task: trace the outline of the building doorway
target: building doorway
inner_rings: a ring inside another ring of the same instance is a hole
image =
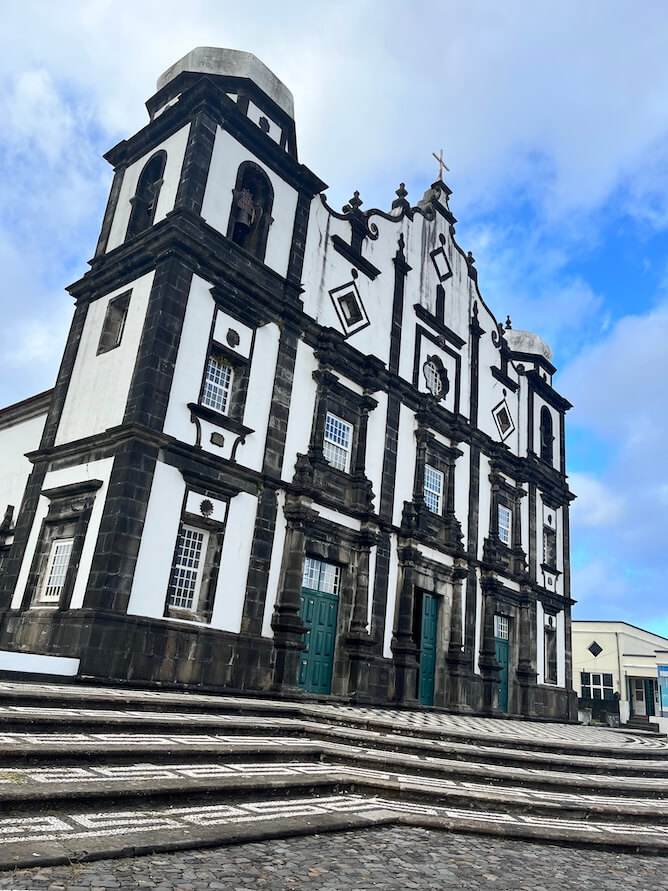
[[[307,557],[305,561],[301,598],[301,619],[308,629],[303,637],[306,647],[302,654],[298,682],[300,687],[310,692],[329,694],[331,690],[338,612],[338,598],[340,571],[338,566]]]
[[[495,655],[500,667],[498,705],[499,710],[505,712],[508,710],[508,682],[509,650],[509,620],[508,616],[498,615],[494,615],[494,629]]]
[[[418,599],[416,619],[419,615],[419,635],[418,639],[419,653],[418,698],[420,704],[430,706],[434,704],[434,696],[438,610],[439,600],[437,596],[423,591]]]

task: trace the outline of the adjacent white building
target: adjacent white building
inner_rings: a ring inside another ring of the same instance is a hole
[[[668,639],[625,622],[600,620],[596,621],[572,621],[573,657],[573,686],[578,695],[581,707],[603,710],[618,703],[620,722],[627,723],[632,717],[649,718],[660,726],[663,732],[668,732],[668,702],[662,710],[659,669],[668,667]],[[664,671],[664,686],[668,691],[668,673]]]
[[[0,411],[0,443],[17,468],[0,482],[1,502],[16,505],[5,536],[13,542],[2,571],[0,642],[5,670],[28,653],[33,669],[56,674],[62,664],[82,678],[256,691],[279,690],[378,702],[422,703],[467,711],[575,718],[570,650],[569,493],[565,461],[565,416],[570,404],[554,390],[551,350],[537,335],[501,326],[481,295],[474,258],[457,245],[448,186],[437,180],[414,205],[401,184],[387,210],[365,209],[357,191],[340,212],[327,205],[324,182],[298,161],[291,92],[259,61],[248,53],[199,47],[161,76],[145,127],[107,153],[115,176],[90,272],[69,288],[77,307],[45,421],[35,413],[27,440],[10,428],[21,412]]]

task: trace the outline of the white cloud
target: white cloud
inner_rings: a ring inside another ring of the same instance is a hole
[[[594,527],[608,527],[622,520],[625,505],[623,498],[609,488],[599,479],[591,474],[583,473],[570,473],[570,487],[577,495],[571,514],[572,520],[575,526]]]

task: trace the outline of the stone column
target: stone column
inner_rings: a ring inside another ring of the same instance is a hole
[[[467,696],[465,677],[468,673],[467,668],[468,658],[465,652],[462,615],[463,595],[463,586],[468,574],[468,569],[464,566],[456,566],[453,572],[450,636],[446,662],[448,668],[447,689],[447,701],[448,707],[459,711],[463,710],[470,711],[471,707]]]
[[[498,700],[501,666],[496,657],[496,651],[494,637],[494,616],[496,604],[493,594],[485,590],[485,583],[483,579],[483,596],[482,600],[483,614],[483,634],[482,645],[479,660],[479,664],[483,679],[483,712],[494,714],[498,712]]]
[[[530,716],[535,714],[535,696],[537,675],[535,666],[536,648],[536,614],[535,601],[531,596],[531,588],[525,587],[522,592],[524,596],[519,608],[518,637],[518,662],[517,673],[520,695],[520,711],[522,715]]]
[[[395,673],[395,697],[397,702],[405,704],[416,704],[418,664],[417,657],[418,651],[413,632],[415,564],[420,555],[416,548],[405,547],[399,550],[400,587],[398,619],[391,646],[394,655]]]
[[[372,700],[369,691],[369,664],[372,652],[375,647],[375,641],[371,638],[368,629],[369,566],[371,546],[376,543],[376,536],[369,530],[363,530],[357,553],[355,580],[355,589],[350,629],[345,641],[349,660],[348,693],[357,701]]]
[[[309,511],[299,505],[286,505],[285,510],[287,526],[281,573],[282,584],[280,588],[271,623],[274,634],[274,649],[275,655],[273,689],[278,691],[294,693],[299,691],[298,682],[301,653],[305,650],[303,636],[307,629],[301,618],[301,593],[303,576],[305,531]]]

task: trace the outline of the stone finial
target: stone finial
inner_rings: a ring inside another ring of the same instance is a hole
[[[512,330],[512,326],[511,319],[509,315],[508,314],[506,320],[505,325],[505,329],[508,330]]]
[[[355,190],[352,197],[349,201],[342,209],[343,213],[357,212],[363,203],[359,196],[359,191]]]

